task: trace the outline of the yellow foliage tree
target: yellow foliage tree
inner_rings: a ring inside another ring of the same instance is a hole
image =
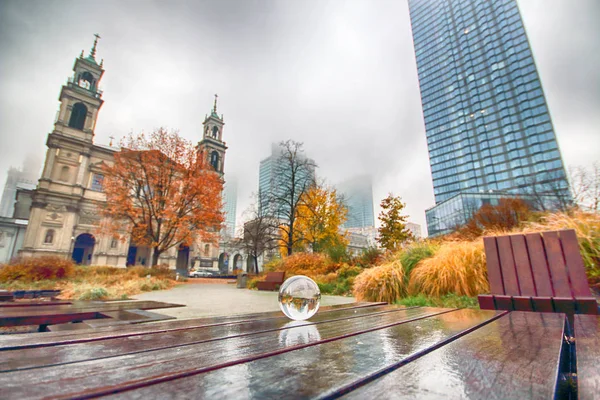
[[[348,241],[345,235],[340,233],[340,227],[346,221],[348,212],[347,208],[338,198],[336,190],[328,187],[322,184],[316,184],[303,194],[297,212],[295,232],[297,233],[300,244],[304,250],[310,249],[314,252],[321,252],[334,246],[343,245],[347,245]]]

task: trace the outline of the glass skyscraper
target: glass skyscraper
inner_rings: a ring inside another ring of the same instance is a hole
[[[345,229],[375,227],[374,216],[372,185],[370,176],[359,176],[341,183],[337,185],[337,191],[343,202],[348,209],[347,219],[343,226]]]
[[[409,6],[436,205],[425,212],[430,235],[445,233],[468,219],[474,210],[487,202],[494,204],[501,197],[520,195],[526,198],[541,200],[541,207],[552,208],[571,199],[564,168],[543,91],[518,8],[515,0],[409,0]]]

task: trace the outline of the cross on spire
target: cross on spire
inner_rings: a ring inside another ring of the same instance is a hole
[[[215,97],[213,111],[216,115],[217,109],[217,102],[218,96],[216,93],[214,96]]]
[[[94,34],[95,38],[92,49],[91,49],[90,53],[90,57],[95,60],[96,49],[98,40],[98,39],[102,38],[98,35],[100,34],[95,33],[97,34]]]
[[[114,136],[110,135],[112,136],[109,136],[109,139],[111,139],[109,145],[111,148],[113,145],[113,140],[115,139]]]

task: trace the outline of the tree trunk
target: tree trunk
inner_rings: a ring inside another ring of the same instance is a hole
[[[257,276],[259,272],[258,263],[258,257],[255,255],[253,256],[254,260],[254,264],[255,274],[257,274]]]
[[[153,249],[152,262],[151,266],[156,266],[158,265],[158,261],[161,253],[156,247]]]

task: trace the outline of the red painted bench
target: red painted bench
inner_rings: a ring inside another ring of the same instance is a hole
[[[491,295],[478,295],[480,309],[550,312],[559,312],[569,314],[598,314],[598,305],[590,290],[578,244],[575,230],[554,231],[483,238],[484,242]]]
[[[257,284],[257,290],[278,290],[279,286],[284,282],[285,272],[268,272],[265,281],[259,282]]]

